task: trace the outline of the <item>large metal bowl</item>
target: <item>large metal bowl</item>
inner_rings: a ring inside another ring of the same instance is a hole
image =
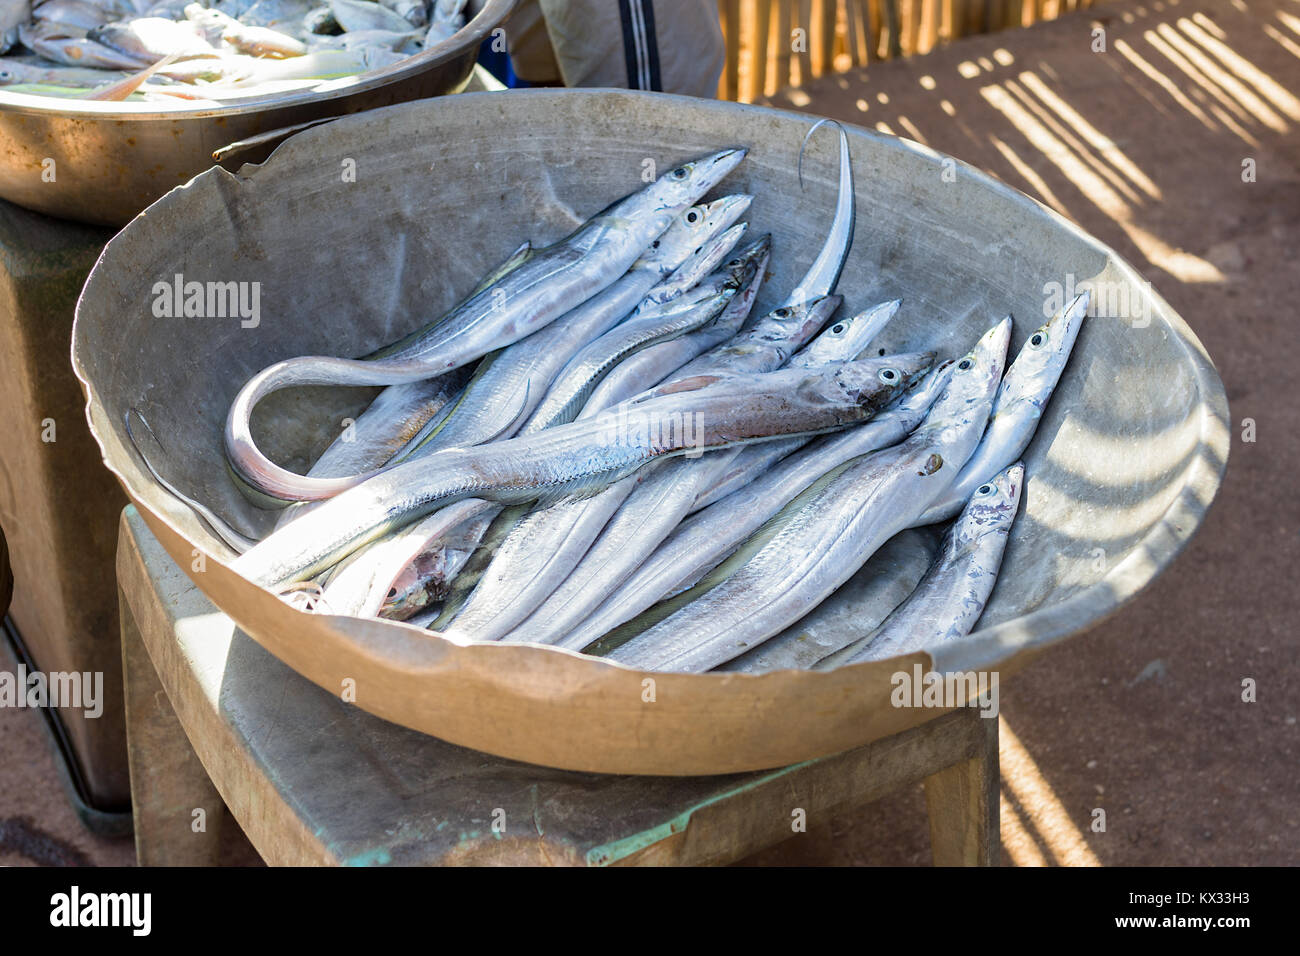
[[[79,101],[0,90],[0,197],[50,216],[119,227],[171,189],[213,165],[213,152],[230,143],[296,124],[459,91],[466,86],[483,40],[508,17],[520,0],[471,0],[472,17],[456,35],[391,67],[358,75],[354,80],[323,92],[295,92],[256,103],[220,108],[188,108],[179,100],[174,108],[145,103]]]
[[[142,410],[165,447],[155,463],[166,478],[246,530],[265,529],[272,515],[252,508],[232,485],[223,462],[221,429],[230,402],[247,377],[274,360],[304,354],[360,355],[437,315],[526,238],[546,243],[640,183],[643,170],[740,143],[752,151],[722,188],[752,192],[751,229],[774,235],[772,268],[758,307],[770,307],[789,291],[821,243],[835,197],[835,136],[812,138],[800,189],[795,163],[809,118],[769,109],[651,94],[608,91],[524,91],[447,97],[369,112],[305,131],[239,177],[215,168],[163,198],[110,242],[83,290],[74,330],[73,359],[88,396],[88,416],[105,458],[162,543],[204,592],[256,640],[306,677],[335,692],[354,686],[357,705],[392,721],[498,755],[578,770],[664,774],[719,773],[777,766],[850,748],[931,718],[934,711],[890,706],[890,676],[929,659],[923,654],[825,672],[646,674],[556,648],[493,644],[458,646],[408,625],[302,613],[231,572],[211,531],[149,476],[127,442],[122,421],[131,406]],[[1052,643],[1088,629],[1152,581],[1196,530],[1219,485],[1229,446],[1224,388],[1199,342],[1172,309],[1116,254],[1029,198],[960,163],[954,181],[942,155],[908,141],[851,129],[860,228],[840,285],[848,309],[900,295],[905,304],[880,344],[891,349],[936,348],[948,356],[964,350],[997,316],[1017,314],[1013,349],[1043,320],[1045,284],[1092,282],[1097,302],[1027,457],[1028,479],[998,584],[979,628],[940,663],[1007,673]],[[273,395],[253,424],[273,457],[301,470],[374,390],[317,388]],[[155,318],[150,303],[179,273],[186,281],[261,282],[261,323],[244,329],[238,318]],[[338,184],[336,156],[357,157],[356,183]]]

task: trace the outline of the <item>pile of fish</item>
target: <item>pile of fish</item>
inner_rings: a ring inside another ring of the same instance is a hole
[[[770,236],[745,239],[748,194],[703,201],[746,156],[734,148],[684,164],[609,207],[553,246],[525,244],[452,310],[399,341],[358,359],[308,356],[277,362],[249,379],[229,409],[224,444],[232,472],[253,501],[287,503],[274,530],[258,542],[245,539],[206,509],[199,511],[236,553],[232,568],[311,612],[401,619],[458,642],[504,641],[554,645],[644,669],[694,672],[830,666],[903,654],[961,638],[974,628],[991,593],[1024,485],[1023,453],[1070,355],[1089,302],[1082,294],[1030,335],[1008,367],[1012,317],[995,321],[964,355],[937,362],[934,353],[887,354],[872,344],[902,306],[897,299],[836,317],[842,302],[834,292],[854,234],[855,200],[847,137],[839,131],[839,195],[826,243],[794,290],[775,310],[751,315],[772,252]],[[373,403],[303,476],[275,464],[259,450],[249,425],[255,405],[275,390],[306,385],[385,386]],[[831,617],[856,626],[823,627]]]
[[[192,106],[204,106],[325,86],[332,81],[389,66],[449,38],[464,25],[466,0],[139,0],[0,0],[0,87],[12,91],[95,100],[185,101]]]

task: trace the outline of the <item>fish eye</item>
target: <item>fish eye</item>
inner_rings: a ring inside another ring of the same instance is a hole
[[[1041,348],[1048,342],[1048,334],[1040,330],[1030,337],[1027,344],[1031,347],[1037,349]]]
[[[670,175],[673,179],[680,181],[686,179],[688,175],[688,169],[685,167],[678,167],[671,172]]]
[[[785,318],[790,316],[791,312],[789,308],[783,307],[774,310],[773,315],[779,318]]]
[[[994,486],[990,483],[985,483],[976,489],[975,495],[978,497],[982,497],[990,495],[995,491]]]
[[[838,335],[844,333],[845,327],[842,323],[838,323],[831,330],[832,334]]]
[[[879,371],[878,376],[881,381],[886,384],[893,384],[899,381],[900,377],[900,373],[896,369],[890,368],[884,368]]]
[[[701,218],[699,211],[695,209],[691,209],[686,215],[685,219],[687,223],[693,225],[699,222]]]
[[[968,370],[973,365],[969,357],[960,361],[956,367],[960,370]]]

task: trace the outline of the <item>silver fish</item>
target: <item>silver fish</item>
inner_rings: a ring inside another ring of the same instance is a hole
[[[152,59],[129,54],[84,36],[75,35],[78,30],[44,22],[29,25],[25,24],[18,27],[19,36],[24,46],[48,60],[65,66],[98,68],[135,71],[151,65]]]
[[[467,520],[483,518],[477,499],[469,499],[451,505],[353,554],[332,573],[323,590],[324,607],[329,613],[368,617],[377,616],[387,599],[397,596],[394,583],[402,570],[429,550],[430,543]]]
[[[847,260],[855,229],[856,205],[855,189],[847,134],[841,124],[833,120],[821,119],[810,128],[801,147],[799,159],[799,171],[801,185],[803,148],[816,130],[826,123],[836,126],[839,132],[839,179],[835,213],[826,239],[817,256],[802,279],[794,288],[785,304],[792,305],[833,292]]]
[[[796,623],[753,649],[720,666],[719,671],[759,673],[785,669],[810,669],[817,661],[856,640],[864,631],[875,627],[912,593],[938,553],[939,536],[931,527],[901,531],[883,545],[847,583]]]
[[[688,513],[702,489],[708,487],[744,447],[714,453],[697,460],[674,462],[671,468],[661,468],[641,481],[619,508],[564,582],[506,638],[512,642],[549,643],[563,636],[599,606],[601,602],[631,575]],[[897,301],[891,307],[869,310],[831,325],[791,358],[787,367],[807,368],[857,358],[898,309]],[[884,382],[902,374],[886,365],[880,373]],[[781,440],[791,450],[805,442],[803,438]]]
[[[488,359],[453,416],[436,434],[423,436],[415,452],[423,456],[440,448],[478,444],[490,437],[508,437],[531,421],[549,396],[550,389],[576,353],[615,328],[643,300],[671,301],[664,287],[676,288],[676,273],[693,265],[695,258],[713,259],[715,242],[733,243],[739,236],[729,228],[750,204],[750,196],[738,195],[690,208],[617,282],[556,321]],[[511,419],[518,419],[518,429],[508,429]]]
[[[106,23],[88,31],[87,39],[145,61],[146,66],[170,55],[182,57],[215,56],[219,52],[202,34],[194,24],[156,17],[144,17],[136,19]]]
[[[32,11],[32,19],[76,27],[87,31],[96,27],[117,19],[116,14],[85,0],[46,0]],[[0,26],[4,25],[0,17]]]
[[[900,442],[920,425],[939,396],[947,387],[953,363],[949,362],[931,371],[892,406],[861,426],[816,441],[806,449],[790,456],[734,494],[691,516],[611,594],[588,617],[555,639],[557,645],[578,651],[670,595],[692,585],[720,563],[774,515],[828,471],[858,457]],[[784,439],[747,447],[757,449],[786,443]]]
[[[975,489],[1021,456],[1030,444],[1045,408],[1068,361],[1089,306],[1090,293],[1086,290],[1029,336],[1008,370],[1000,387],[986,432],[975,452],[947,493],[918,519],[918,525],[945,521],[960,511]]]
[[[901,305],[901,300],[895,299],[870,308],[843,322],[838,322],[812,342],[809,347],[794,356],[788,364],[806,366],[835,359],[817,357],[820,350],[842,352],[842,357],[860,357],[865,349],[894,317]],[[741,449],[729,463],[715,474],[712,481],[701,491],[690,508],[693,513],[737,490],[803,444],[797,440],[789,440]],[[861,346],[856,353],[850,354],[838,341],[842,337],[852,336]]]
[[[614,285],[534,335],[484,360],[449,419],[422,438],[405,458],[420,457],[444,447],[464,446],[511,437],[522,419],[533,411],[538,399],[530,397],[535,388],[540,395],[559,371],[567,355],[615,324],[643,291],[643,304],[665,303],[684,292],[701,271],[725,256],[744,230],[731,224],[748,208],[751,197],[742,195],[726,197],[688,209]],[[390,568],[396,578],[405,574],[407,583],[391,587],[411,596],[407,604],[443,591],[464,565],[459,548],[444,560],[430,560],[430,554],[443,555],[440,524],[432,524],[425,550],[412,561],[416,569]],[[484,501],[474,515],[473,527],[483,531],[502,506]],[[419,580],[422,573],[444,576],[441,582]],[[375,587],[389,590],[378,572],[374,577]],[[461,534],[472,536],[472,529]]]
[[[509,537],[476,590],[451,629],[473,633],[476,640],[490,640],[502,637],[534,610],[570,573],[613,514],[647,475],[624,479],[592,496],[558,503],[528,516]],[[741,341],[741,347],[716,350],[690,364],[698,371],[684,382],[647,392],[644,397],[702,387],[724,377],[717,370],[734,375],[768,372],[784,364],[784,358],[821,326],[839,304],[839,297],[823,297],[804,304],[780,308],[731,341]],[[714,359],[710,365],[699,365],[706,357]]]
[[[247,579],[269,588],[309,579],[367,543],[453,502],[474,497],[513,503],[547,500],[598,490],[658,459],[790,434],[827,432],[871,417],[896,391],[879,382],[879,363],[867,361],[828,366],[818,370],[795,369],[727,379],[710,388],[684,389],[664,397],[636,400],[595,417],[520,438],[464,449],[451,448],[407,463],[344,492],[288,527],[274,532],[231,565]],[[663,428],[666,422],[690,422],[689,428]]]
[[[205,8],[197,3],[191,3],[183,9],[184,17],[196,26],[210,44],[217,45],[223,41],[241,53],[258,57],[281,58],[301,56],[309,52],[306,44],[294,37],[267,27],[247,25],[216,10]]]
[[[303,477],[277,466],[257,449],[248,422],[257,403],[269,393],[293,385],[338,384],[390,385],[429,378],[465,365],[546,325],[616,281],[676,219],[744,159],[745,149],[729,149],[675,168],[654,183],[608,208],[562,241],[546,249],[434,325],[408,339],[402,348],[380,359],[365,361],[312,356],[278,362],[249,379],[232,404],[224,431],[227,455],[236,472],[257,489],[282,498],[305,497],[298,491]],[[326,498],[340,489],[335,484],[309,496]]]
[[[588,400],[582,415],[598,413],[655,386],[694,358],[734,337],[748,318],[762,283],[770,254],[770,236],[765,235],[747,247],[722,268],[740,276],[741,288],[720,315],[705,327],[678,338],[657,344],[626,358],[599,383]]]
[[[479,513],[434,540],[415,558],[405,566],[392,581],[380,611],[380,616],[391,619],[404,620],[422,611],[428,606],[449,596],[452,584],[466,567],[496,517],[495,513]]]
[[[1024,463],[1017,462],[976,488],[964,510],[946,534],[938,557],[910,596],[870,633],[818,662],[814,668],[822,670],[863,661],[885,659],[924,650],[968,635],[982,614],[997,578],[1009,533],[1018,509],[1024,474]]]
[[[634,667],[699,672],[719,666],[788,627],[841,586],[887,540],[905,527],[945,490],[974,449],[988,417],[1004,364],[1011,323],[1006,319],[988,331],[972,351],[954,366],[948,385],[916,432],[898,446],[859,458],[822,478],[761,530],[752,549],[742,549],[697,586],[668,602],[679,608],[610,652],[609,658]]]
[[[338,23],[348,32],[363,30],[385,30],[395,32],[406,32],[413,25],[396,12],[369,0],[329,0],[329,5]]]

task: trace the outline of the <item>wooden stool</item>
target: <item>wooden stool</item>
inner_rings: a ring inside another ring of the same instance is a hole
[[[117,558],[130,765],[138,861],[143,865],[213,864],[224,806],[269,864],[715,864],[732,862],[799,833],[799,820],[811,826],[903,786],[925,780],[935,864],[996,865],[999,845],[997,719],[981,719],[976,708],[951,711],[917,728],[845,753],[772,771],[712,777],[638,777],[577,773],[524,764],[466,749],[379,719],[314,685],[265,651],[213,606],[170,559],[131,505],[122,513]]]

